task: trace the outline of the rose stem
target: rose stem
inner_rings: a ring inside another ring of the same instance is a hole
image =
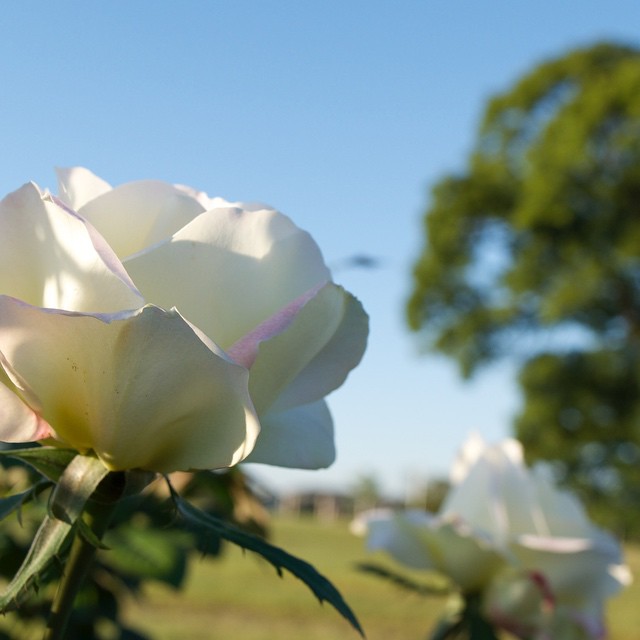
[[[64,640],[66,636],[66,630],[73,608],[74,601],[89,571],[96,552],[96,547],[77,531],[53,602],[45,634],[43,640]],[[116,499],[97,502],[91,499],[87,504],[86,514],[88,523],[97,540],[101,540],[108,527],[118,502]],[[106,476],[101,486],[116,485],[121,483],[120,473],[111,473]]]

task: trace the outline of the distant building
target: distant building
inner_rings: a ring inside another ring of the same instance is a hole
[[[324,521],[333,521],[342,517],[352,517],[354,513],[354,498],[345,494],[320,492],[302,492],[284,496],[280,498],[278,509],[279,513],[294,515],[310,515]]]

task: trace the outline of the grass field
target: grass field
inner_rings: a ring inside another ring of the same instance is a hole
[[[271,566],[252,554],[229,547],[221,560],[202,560],[194,565],[186,589],[179,592],[160,587],[149,589],[146,598],[128,608],[127,617],[133,625],[152,634],[154,640],[314,640],[356,640],[359,636],[330,606],[319,604],[311,592],[289,573],[281,580]],[[274,518],[272,525],[272,542],[311,563],[335,584],[358,617],[369,640],[423,640],[442,610],[444,602],[438,598],[427,598],[403,591],[388,583],[355,570],[354,563],[373,559],[364,549],[363,541],[349,534],[346,523],[324,524],[314,521]],[[608,640],[638,640],[640,636],[640,584],[636,583],[611,601],[607,613],[610,635]],[[627,560],[636,576],[640,576],[640,547],[632,546],[627,549]],[[375,555],[376,561],[385,561],[384,556]]]

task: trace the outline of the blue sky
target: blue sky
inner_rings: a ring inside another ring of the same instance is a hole
[[[278,208],[315,236],[338,280],[360,298],[371,315],[371,344],[362,364],[330,399],[336,423],[338,462],[326,471],[302,472],[251,465],[252,472],[278,489],[300,486],[346,487],[360,474],[375,474],[389,494],[405,492],[416,482],[445,472],[458,446],[472,429],[493,441],[507,435],[519,401],[511,365],[497,365],[467,384],[460,381],[452,364],[434,356],[419,356],[417,342],[405,327],[403,306],[411,285],[411,267],[422,246],[421,226],[430,188],[444,173],[462,168],[486,100],[543,59],[601,39],[640,43],[640,5],[637,1],[469,0],[432,1],[382,0],[198,1],[14,2],[4,4],[0,46],[0,194],[4,195],[29,180],[54,188],[53,166],[85,165],[113,184],[146,177],[187,184],[231,200],[260,200]],[[341,261],[354,254],[371,254],[382,261],[378,270],[344,269]]]

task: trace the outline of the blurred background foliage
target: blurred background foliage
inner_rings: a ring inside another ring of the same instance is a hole
[[[518,359],[522,406],[514,426],[530,462],[540,459],[552,461],[559,479],[572,487],[588,505],[593,517],[622,535],[640,537],[640,306],[640,49],[613,43],[598,43],[543,63],[488,103],[475,145],[462,172],[444,177],[435,185],[424,220],[425,244],[414,270],[413,289],[407,307],[409,325],[424,338],[426,347],[455,359],[466,377],[499,358]]]
[[[142,493],[122,500],[104,540],[105,550],[100,550],[76,602],[67,637],[79,640],[147,640],[151,638],[123,621],[123,609],[130,600],[140,598],[147,583],[163,584],[177,590],[184,586],[190,563],[205,556],[218,557],[224,549],[221,539],[188,529],[183,520],[177,518],[164,481],[158,479]],[[263,506],[256,498],[245,476],[236,468],[219,473],[205,472],[171,474],[171,482],[175,489],[185,498],[205,512],[222,518],[258,535],[266,536],[267,515]],[[5,585],[15,575],[31,544],[35,533],[46,512],[49,493],[48,489],[3,520],[0,530],[0,579]],[[0,618],[0,640],[28,640],[41,638],[48,618],[55,589],[62,570],[61,561],[54,561],[41,578],[32,595],[14,611]],[[4,457],[0,462],[0,496],[14,495],[26,490],[42,477],[22,462]]]

